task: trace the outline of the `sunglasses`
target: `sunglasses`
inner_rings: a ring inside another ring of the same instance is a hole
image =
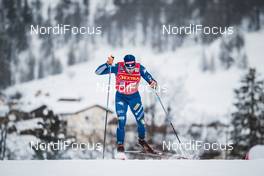
[[[131,62],[127,62],[125,63],[125,67],[130,70],[135,68],[135,62],[133,61]]]
[[[129,71],[134,71],[135,69],[135,67],[126,67],[126,70]]]

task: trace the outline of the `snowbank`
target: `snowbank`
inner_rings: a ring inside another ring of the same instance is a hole
[[[138,160],[131,161],[109,160],[101,160],[93,161],[77,160],[67,161],[63,161],[6,161],[0,162],[1,175],[6,176],[24,176],[33,175],[44,176],[58,176],[56,175],[71,176],[75,175],[82,176],[92,176],[96,175],[105,176],[115,176],[119,175],[134,176],[144,175],[145,176],[168,176],[172,175],[185,176],[210,176],[214,175],[219,176],[236,176],[234,175],[243,176],[263,176],[263,164],[264,160],[246,161],[242,161],[235,160],[231,161],[209,160],[198,161],[184,160],[164,161],[150,160],[146,161]]]
[[[257,145],[253,147],[252,147],[249,152],[248,154],[248,158],[246,159],[253,160],[260,159],[264,159],[264,145]]]

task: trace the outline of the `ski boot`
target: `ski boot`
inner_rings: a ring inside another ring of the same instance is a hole
[[[126,156],[125,153],[124,145],[122,144],[118,144],[117,146],[117,150],[116,159],[125,160],[128,158]]]
[[[144,153],[145,152],[146,153],[156,154],[158,153],[151,148],[153,147],[149,147],[151,146],[143,139],[138,139],[138,143],[142,148]]]
[[[117,152],[124,152],[124,145],[122,144],[118,144],[117,147]]]

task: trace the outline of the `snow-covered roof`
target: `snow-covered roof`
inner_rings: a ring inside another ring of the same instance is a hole
[[[54,103],[48,107],[56,114],[60,115],[64,115],[75,114],[82,112],[86,110],[89,110],[96,107],[100,108],[104,110],[106,110],[106,108],[100,105],[96,105],[88,106],[88,102],[65,102],[59,101],[56,103]],[[110,110],[110,113],[112,113],[114,112]]]
[[[101,105],[96,104],[94,105],[90,105],[90,103],[86,101],[81,100],[79,101],[61,101],[61,98],[60,101],[42,101],[37,103],[33,103],[23,104],[17,105],[19,110],[30,113],[30,112],[34,111],[43,106],[46,106],[48,110],[52,110],[55,114],[62,115],[76,114],[84,111],[87,110],[95,108],[99,108],[104,110],[108,109],[107,108]],[[110,108],[108,112],[113,113],[113,112]]]
[[[35,118],[33,119],[25,120],[17,122],[16,124],[16,128],[18,131],[19,132],[24,131],[22,130],[32,129],[41,128],[43,127],[39,124],[37,123],[42,122],[43,124],[43,119],[41,118]]]

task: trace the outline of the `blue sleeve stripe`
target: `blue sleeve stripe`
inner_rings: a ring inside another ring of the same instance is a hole
[[[100,75],[107,69],[107,65],[102,65],[102,66],[98,68],[95,72],[96,74]]]

